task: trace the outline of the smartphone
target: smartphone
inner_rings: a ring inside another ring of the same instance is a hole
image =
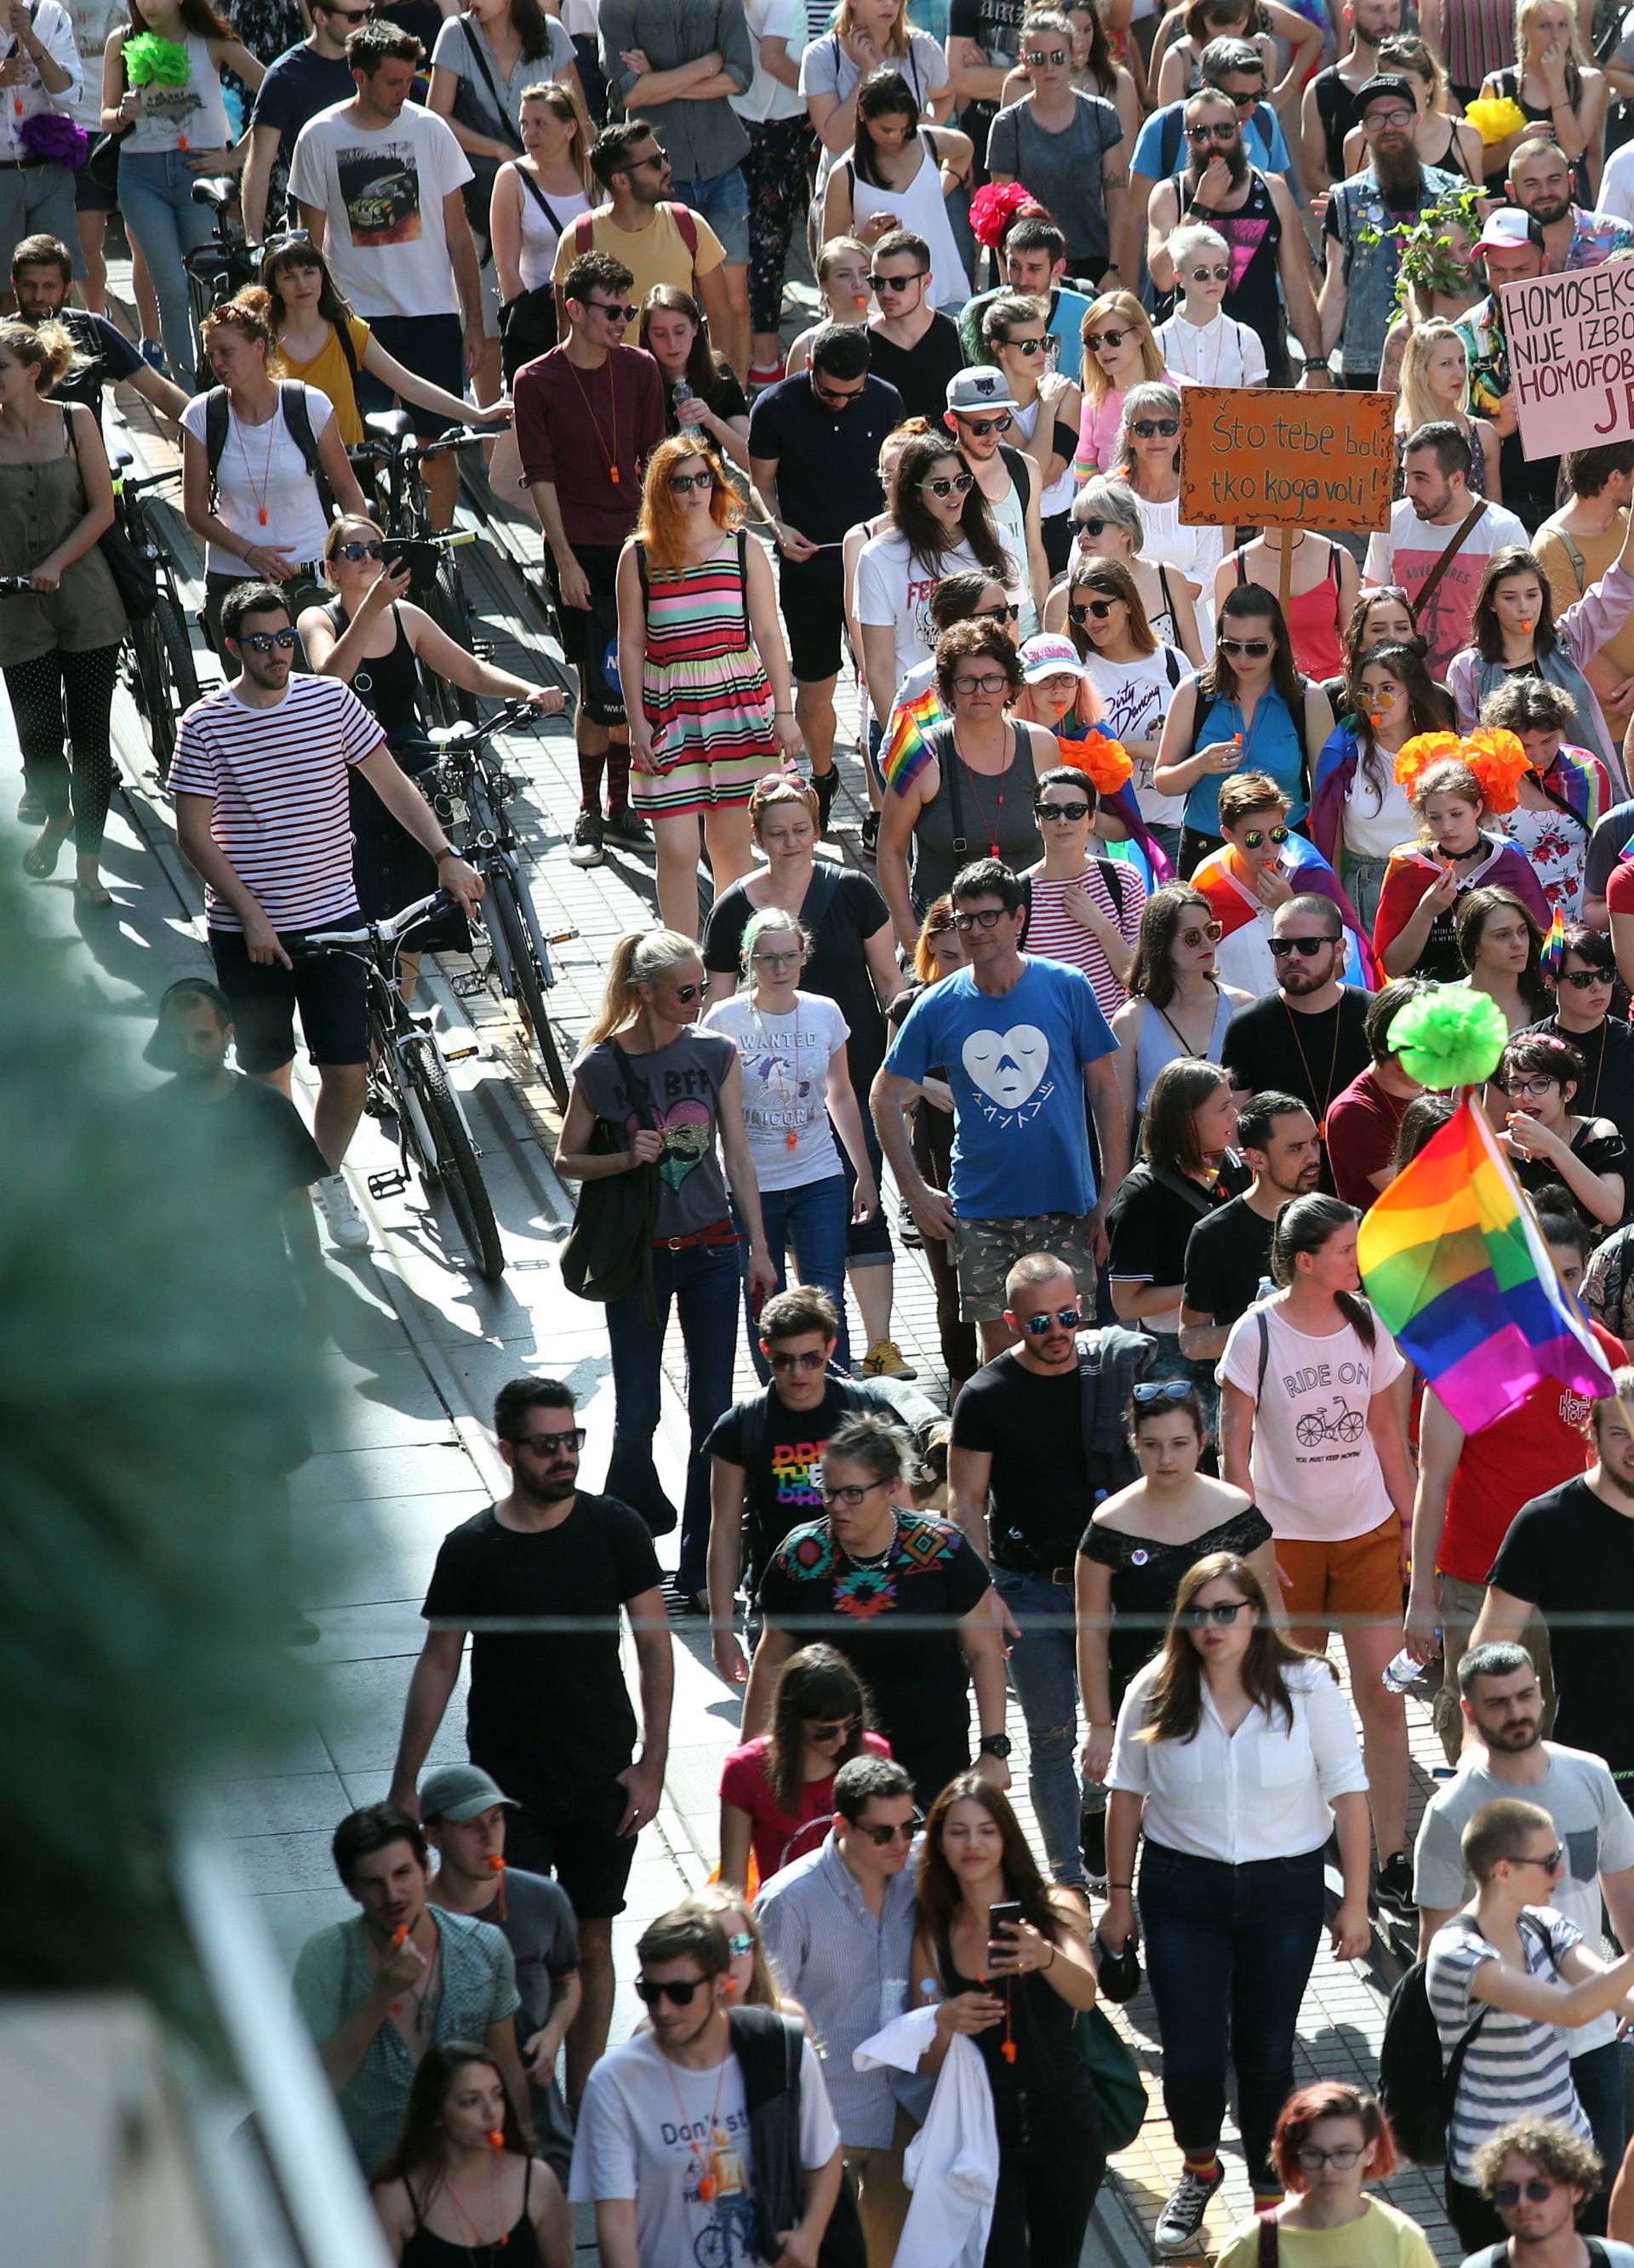
[[[401,562],[409,568],[412,587],[416,591],[426,591],[434,584],[439,555],[438,547],[428,540],[420,538],[393,538],[387,540],[383,549],[383,561],[387,566]]]
[[[1014,1940],[1004,1934],[1005,1925],[1013,1923],[1019,1925],[1025,1919],[1019,1902],[1006,1901],[994,1904],[990,1911],[989,1965],[999,1952],[1014,1952]]]

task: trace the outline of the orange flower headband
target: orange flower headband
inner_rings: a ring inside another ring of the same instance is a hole
[[[1417,735],[1405,743],[1395,759],[1394,778],[1411,795],[1421,776],[1433,765],[1446,761],[1461,762],[1476,775],[1488,811],[1498,816],[1513,810],[1519,803],[1519,782],[1532,769],[1519,737],[1505,730],[1480,728],[1466,735],[1446,730]]]
[[[1114,794],[1128,782],[1132,773],[1132,761],[1122,743],[1093,728],[1080,740],[1057,736],[1057,745],[1062,762],[1085,773],[1099,794]]]

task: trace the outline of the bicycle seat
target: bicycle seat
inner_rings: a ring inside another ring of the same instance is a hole
[[[431,726],[427,736],[435,748],[446,749],[482,737],[479,727],[467,719],[460,718],[448,726]]]
[[[203,176],[195,177],[191,186],[192,202],[213,206],[219,211],[224,210],[232,201],[237,185],[232,176]]]
[[[130,451],[121,448],[116,447],[110,452],[112,468],[116,473],[121,472],[131,466],[135,461],[134,454]]]
[[[369,439],[397,448],[409,446],[416,438],[414,425],[408,413],[401,409],[365,411],[364,420],[365,434]]]

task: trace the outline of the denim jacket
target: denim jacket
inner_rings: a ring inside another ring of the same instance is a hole
[[[1392,316],[1396,280],[1401,261],[1400,216],[1387,206],[1373,171],[1369,168],[1336,185],[1329,213],[1329,228],[1345,249],[1346,303],[1342,342],[1342,364],[1345,373],[1377,375]],[[1439,167],[1424,166],[1417,211],[1419,215],[1461,183],[1461,178]],[[1377,233],[1380,242],[1364,245],[1359,239]]]

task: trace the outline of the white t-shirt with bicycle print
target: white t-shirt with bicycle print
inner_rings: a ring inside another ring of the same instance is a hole
[[[1254,1493],[1277,1538],[1330,1543],[1353,1539],[1377,1528],[1394,1509],[1366,1423],[1372,1397],[1402,1374],[1404,1360],[1392,1338],[1375,1317],[1375,1344],[1371,1350],[1351,1324],[1323,1337],[1308,1336],[1290,1326],[1277,1301],[1250,1307],[1232,1328],[1216,1378],[1258,1397],[1249,1462]],[[1270,1336],[1262,1385],[1260,1381],[1262,1344],[1258,1318],[1263,1315]]]

